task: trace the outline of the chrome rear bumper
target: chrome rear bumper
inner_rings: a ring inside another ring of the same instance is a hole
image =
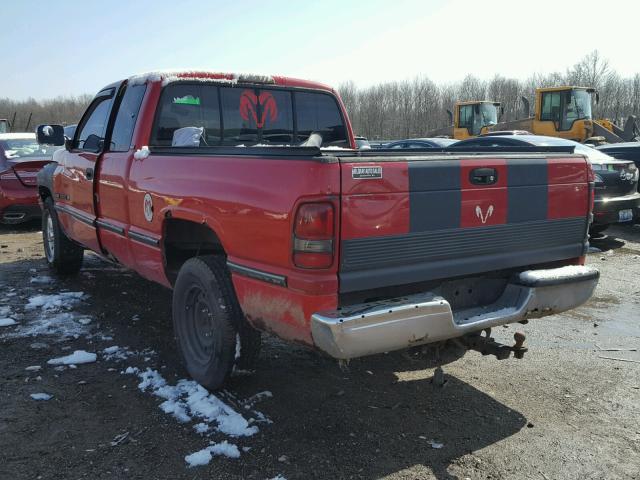
[[[574,266],[551,270],[525,272],[509,283],[497,301],[488,306],[452,312],[449,302],[436,294],[429,292],[377,302],[354,305],[333,311],[312,314],[311,324],[313,339],[316,346],[335,358],[346,359],[402,349],[410,347],[458,337],[474,331],[562,312],[579,306],[590,298],[598,282],[599,273],[595,268]]]

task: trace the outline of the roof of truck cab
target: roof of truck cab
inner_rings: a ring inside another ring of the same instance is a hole
[[[228,84],[245,83],[286,86],[291,87],[315,89],[334,92],[333,88],[327,85],[317,82],[307,80],[288,77],[246,73],[229,73],[214,71],[203,69],[179,69],[175,70],[164,70],[148,72],[129,77],[128,84],[141,84],[149,82],[162,82],[163,85],[177,81],[190,80]]]

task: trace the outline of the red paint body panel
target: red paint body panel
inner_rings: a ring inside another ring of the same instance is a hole
[[[352,239],[376,236],[404,234],[409,233],[409,210],[410,206],[409,193],[408,167],[407,162],[390,162],[384,165],[381,179],[353,179],[351,172],[354,167],[376,166],[375,162],[370,164],[366,163],[345,163],[341,165],[343,182],[342,219],[342,239]]]
[[[577,157],[548,159],[548,191],[548,219],[554,219],[584,216],[588,214],[591,207],[588,200],[588,186],[589,166],[581,158]]]

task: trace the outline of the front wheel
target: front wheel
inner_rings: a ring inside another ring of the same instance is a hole
[[[259,345],[259,334],[247,324],[236,298],[232,282],[223,257],[209,255],[188,259],[179,271],[173,294],[173,322],[177,343],[187,371],[199,383],[212,391],[221,388],[236,365],[246,367],[246,360],[255,359]]]
[[[57,275],[70,275],[78,273],[82,265],[84,253],[84,249],[70,240],[61,228],[57,214],[55,210],[53,200],[49,197],[45,199],[42,217],[42,231],[45,256],[49,266]]]

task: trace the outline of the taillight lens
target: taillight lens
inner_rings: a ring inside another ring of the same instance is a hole
[[[300,206],[295,216],[293,247],[293,259],[296,266],[304,268],[329,268],[333,262],[334,244],[334,209],[331,203],[307,203]]]

